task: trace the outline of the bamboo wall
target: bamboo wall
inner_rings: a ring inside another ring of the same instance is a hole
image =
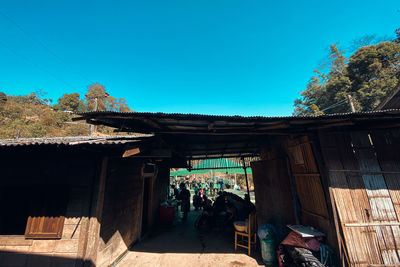
[[[324,186],[320,168],[317,161],[317,155],[313,142],[309,136],[298,136],[287,140],[287,151],[289,158],[291,172],[294,179],[295,191],[300,204],[300,224],[312,226],[323,232],[327,235],[327,244],[335,250],[337,246],[337,243],[335,227],[331,216],[328,209],[328,201],[327,187]]]
[[[400,265],[400,224],[399,220],[400,186],[400,158],[398,153],[400,146],[400,130],[386,130],[384,131],[332,133],[320,132],[319,137],[324,161],[329,174],[330,190],[333,200],[333,204],[336,211],[339,230],[343,233],[340,237],[342,248],[343,263],[347,262],[350,266],[391,265]]]

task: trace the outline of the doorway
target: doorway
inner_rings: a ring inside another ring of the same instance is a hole
[[[151,199],[152,181],[152,177],[144,177],[144,182],[143,199],[142,218],[142,225],[141,236],[143,236],[147,231],[149,227],[151,212],[150,213],[151,205]]]

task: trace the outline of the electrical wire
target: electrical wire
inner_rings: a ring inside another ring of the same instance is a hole
[[[69,87],[73,88],[73,86],[61,78],[44,68],[34,62],[34,61],[27,57],[21,54],[17,51],[10,47],[0,40],[0,45],[1,45],[10,51],[14,54],[18,56],[23,59],[36,68],[48,74],[57,80],[61,82]]]
[[[330,109],[340,106],[347,103],[347,100],[345,99],[343,100],[333,104],[330,106],[328,106],[328,107],[321,110],[323,112]]]
[[[54,57],[56,58],[69,69],[78,75],[83,79],[89,82],[90,83],[95,83],[89,79],[84,75],[74,70],[72,66],[69,64],[63,59],[54,52],[46,45],[40,40],[31,34],[27,31],[20,25],[12,19],[7,15],[1,11],[0,10],[0,15],[10,22],[11,23],[19,30],[32,40],[37,43],[46,51]]]

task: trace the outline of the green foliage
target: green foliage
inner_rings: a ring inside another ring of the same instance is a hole
[[[88,92],[85,96],[86,101],[89,111],[96,111],[94,110],[101,111],[114,111],[127,112],[131,111],[125,99],[121,98],[117,99],[107,93],[104,86],[98,83],[93,84],[88,86]],[[97,102],[97,109],[96,106],[96,100]]]
[[[0,93],[0,112],[3,110],[5,105],[7,101],[7,97],[5,93],[1,92]]]
[[[83,101],[80,100],[80,95],[77,93],[74,93],[70,94],[65,94],[61,97],[58,100],[56,105],[54,105],[54,108],[60,110],[64,111],[68,111],[77,112],[80,106],[81,104],[82,106]]]
[[[400,43],[400,28],[398,28],[398,30],[397,28],[395,32],[397,37],[396,38],[394,41],[398,43]]]
[[[65,94],[58,99],[58,103],[53,106],[50,105],[51,100],[45,98],[46,93],[40,90],[27,95],[17,96],[7,95],[4,93],[0,92],[0,138],[15,138],[17,134],[21,137],[65,136],[88,135],[90,126],[82,122],[72,122],[72,118],[76,116],[74,113],[81,112],[86,112],[92,105],[93,97],[99,97],[99,110],[130,111],[125,99],[121,98],[117,99],[108,95],[103,85],[97,84],[93,84],[87,89],[89,90],[85,97],[87,101],[81,100],[78,93]],[[114,133],[112,128],[104,126],[98,126],[95,135],[110,135]]]
[[[347,96],[351,95],[355,101],[356,109],[360,111],[366,111],[374,109],[386,95],[400,80],[400,43],[395,41],[391,42],[384,42],[374,45],[363,46],[347,59],[345,56],[345,52],[339,49],[337,43],[330,46],[329,60],[326,65],[328,70],[326,74],[319,70],[315,70],[315,75],[311,78],[305,90],[300,93],[301,97],[295,100],[294,105],[295,106],[294,115],[315,115],[326,113],[349,112],[351,108],[347,102]]]
[[[107,110],[107,104],[106,102],[109,95],[106,91],[104,86],[98,83],[94,83],[94,84],[88,86],[88,91],[85,97],[88,106],[88,110],[91,111],[97,110],[98,111],[103,111]],[[96,105],[96,100],[97,102],[97,108]]]

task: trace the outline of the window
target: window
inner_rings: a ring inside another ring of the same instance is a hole
[[[0,208],[2,212],[2,216],[0,216],[0,235],[25,235],[26,238],[39,239],[52,239],[61,238],[64,222],[64,217],[66,209],[68,197],[68,193],[65,186],[57,185],[39,185],[37,186],[14,186],[2,187],[0,190]]]

